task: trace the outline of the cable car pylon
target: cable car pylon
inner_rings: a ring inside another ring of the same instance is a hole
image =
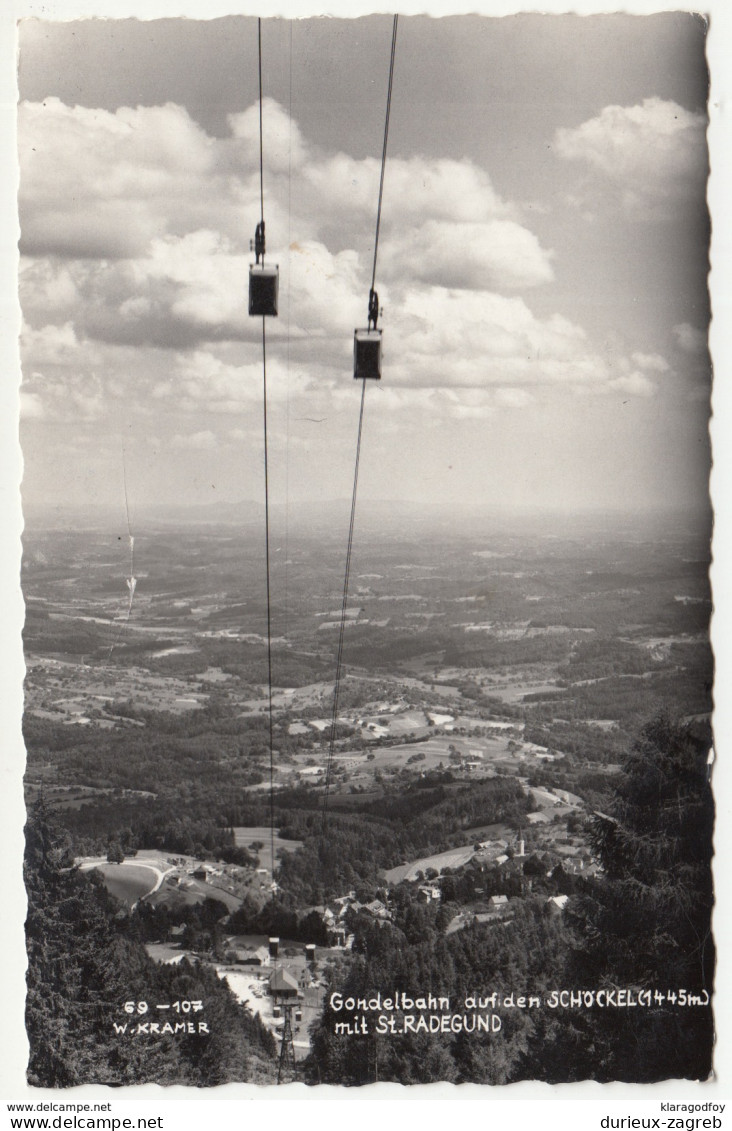
[[[297,1080],[297,1070],[294,1047],[294,1042],[292,1028],[292,1013],[294,1008],[292,1003],[283,1003],[281,1007],[283,1015],[283,1024],[277,1080],[278,1085]]]
[[[321,861],[327,830],[328,807],[332,778],[340,688],[343,664],[343,651],[347,611],[362,436],[367,379],[381,379],[381,331],[377,326],[380,311],[378,294],[375,287],[389,128],[398,22],[398,15],[394,15],[393,22],[385,119],[371,281],[368,301],[367,328],[354,330],[354,379],[362,379],[362,385],[349,527],[335,678],[330,734],[322,808],[320,847]]]

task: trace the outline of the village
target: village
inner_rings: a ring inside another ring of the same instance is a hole
[[[514,831],[504,825],[474,830],[475,838],[471,843],[409,861],[385,871],[377,891],[361,895],[354,889],[328,899],[327,903],[299,908],[299,915],[319,924],[320,942],[226,931],[226,924],[246,895],[266,901],[279,889],[274,868],[285,853],[297,851],[300,843],[273,835],[264,827],[236,828],[236,842],[259,851],[254,865],[248,867],[142,849],[124,859],[85,858],[77,861],[82,870],[99,873],[108,889],[132,909],[142,903],[169,911],[166,937],[146,943],[147,952],[158,962],[202,961],[226,981],[237,999],[279,1036],[286,1022],[291,1026],[295,1058],[305,1057],[310,1047],[309,1027],[320,1017],[329,974],[347,967],[354,942],[354,923],[370,921],[381,927],[393,921],[396,894],[425,907],[439,908],[443,902],[453,908],[443,925],[446,937],[471,926],[510,922],[517,904],[526,899],[539,900],[549,915],[562,915],[569,897],[565,888],[574,877],[597,875],[599,867],[580,832],[569,833],[567,824],[579,830],[584,807],[582,799],[563,790],[534,789],[536,809],[528,815],[526,830]],[[185,909],[217,906],[220,925],[214,946],[209,936],[197,935],[185,921]]]

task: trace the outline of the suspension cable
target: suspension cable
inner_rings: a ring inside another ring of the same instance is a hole
[[[393,22],[392,39],[389,72],[388,88],[382,156],[375,237],[371,287],[372,292],[375,286],[376,270],[380,229],[384,182],[391,104],[395,55],[398,20],[398,15],[394,15]]]
[[[291,347],[290,341],[291,319],[292,267],[292,232],[291,228],[292,212],[292,61],[293,39],[293,19],[289,23],[289,85],[288,108],[288,239],[287,311],[286,330],[286,369],[287,381],[286,404],[285,485],[284,577],[284,635],[288,639],[289,627],[289,577],[288,573],[289,551],[290,459],[289,455],[290,437],[290,401]]]
[[[263,181],[263,106],[262,83],[262,51],[261,28],[261,18],[258,18],[258,68],[259,90],[259,114],[260,168],[260,219],[263,224],[264,221],[264,204]]]
[[[365,402],[366,378],[362,378],[362,386],[349,527],[338,645],[330,735],[322,808],[321,847],[327,832],[328,807],[332,778],[340,689],[342,678],[344,640],[347,612],[358,481]],[[398,19],[395,14],[393,22],[387,97],[381,165],[369,308],[370,319],[372,299],[374,295],[383,195],[391,105]]]
[[[272,891],[273,898],[275,890],[274,872],[275,866],[274,843],[275,832],[274,803],[274,747],[273,702],[272,646],[271,607],[270,546],[269,491],[267,404],[266,346],[265,316],[262,320],[263,382],[263,430],[264,452],[265,508],[265,548],[266,570],[267,645],[268,693],[269,752],[270,808],[270,836]]]
[[[362,384],[355,466],[350,517],[344,582],[339,633],[330,738],[323,803],[322,826],[322,836],[326,836],[328,802],[331,782],[340,689],[342,674],[342,662],[352,553],[359,467],[364,413],[366,380]]]
[[[268,427],[268,410],[266,352],[266,317],[262,315],[263,402],[263,440],[265,507],[265,547],[266,581],[268,703],[270,826],[271,875],[272,881],[271,893],[274,900],[275,888],[275,853],[274,849],[275,829],[274,804],[274,745],[271,598],[270,526],[269,488]],[[264,262],[264,202],[263,179],[263,123],[262,100],[262,57],[261,18],[258,18],[258,68],[259,90],[260,207],[262,241],[262,262]]]

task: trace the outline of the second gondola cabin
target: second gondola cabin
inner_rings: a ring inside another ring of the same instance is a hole
[[[381,379],[381,330],[368,328],[369,329],[356,329],[354,333],[354,379]]]
[[[263,264],[258,263],[250,265],[249,276],[249,316],[278,316],[278,308],[279,271],[276,264]]]

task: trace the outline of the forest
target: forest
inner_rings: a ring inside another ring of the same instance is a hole
[[[283,838],[304,841],[302,850],[284,855],[279,862],[279,882],[291,906],[322,902],[324,887],[333,895],[361,883],[377,884],[380,871],[398,865],[403,859],[463,844],[471,828],[501,821],[519,829],[531,804],[519,785],[510,777],[499,777],[470,785],[449,780],[430,787],[429,779],[420,779],[379,803],[353,796],[354,806],[329,813],[327,839],[322,836],[322,795],[319,791],[303,789],[278,792],[273,816]],[[268,825],[271,815],[268,797],[225,791],[199,783],[184,810],[179,799],[102,796],[77,806],[57,810],[57,820],[72,834],[77,855],[105,854],[113,844],[130,853],[140,847],[161,848],[191,856],[215,858],[242,865],[255,864],[255,859],[244,847],[234,845],[233,827]]]
[[[67,1088],[86,1083],[117,1085],[148,1082],[208,1086],[244,1079],[265,1084],[274,1080],[275,1040],[259,1021],[241,1006],[209,966],[184,961],[174,966],[163,966],[150,959],[137,937],[130,913],[113,900],[100,881],[73,868],[69,838],[55,824],[42,801],[30,813],[26,828],[25,880],[28,899],[26,930],[28,954],[26,1025],[31,1047],[28,1082],[39,1087]],[[182,1001],[204,1001],[205,1032],[180,1031],[155,1037],[144,1032],[134,1039],[114,1027],[150,1019],[136,1010],[132,1017],[125,1009],[126,1002],[171,1003]]]
[[[560,917],[551,916],[545,899],[524,899],[508,923],[474,925],[449,936],[444,933],[445,910],[418,907],[404,899],[392,924],[371,925],[358,934],[359,955],[344,978],[328,987],[345,998],[369,998],[385,986],[417,997],[428,992],[463,1003],[468,995],[492,990],[545,996],[547,991],[571,988],[594,993],[619,987],[651,994],[649,1008],[503,1010],[501,1034],[461,1032],[451,1036],[407,1032],[395,1035],[336,1033],[335,1023],[356,1019],[356,1013],[325,1009],[307,1066],[311,1082],[361,1084],[379,1079],[411,1083],[439,1080],[501,1084],[528,1079],[556,1083],[581,1080],[648,1082],[671,1078],[705,1079],[711,1070],[713,1039],[711,1000],[715,957],[710,925],[713,897],[711,885],[711,843],[713,807],[707,762],[708,741],[660,717],[644,728],[627,756],[609,813],[594,815],[592,837],[605,874],[583,882]]]

